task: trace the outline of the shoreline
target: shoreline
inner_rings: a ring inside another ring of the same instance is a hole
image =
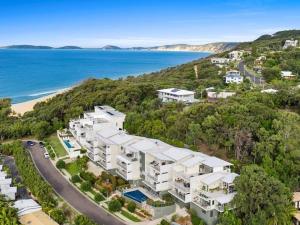
[[[23,102],[19,103],[12,104],[11,106],[12,114],[14,115],[18,115],[23,116],[24,114],[25,113],[33,110],[34,106],[38,103],[47,101],[54,97],[58,95],[66,92],[75,87],[73,86],[74,87],[64,88],[59,90],[51,94],[38,98]]]

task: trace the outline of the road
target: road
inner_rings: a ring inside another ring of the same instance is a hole
[[[244,61],[241,61],[238,66],[240,73],[244,75],[246,78],[250,78],[248,79],[253,83],[257,85],[261,85],[265,83],[264,79],[260,77],[256,77],[255,75],[250,73],[249,71],[245,70],[245,66],[243,62]]]
[[[36,166],[41,174],[44,178],[62,198],[78,211],[93,220],[97,223],[101,225],[123,225],[126,224],[113,216],[109,214],[103,209],[96,205],[88,199],[74,187],[61,175],[50,161],[49,159],[45,159],[44,154],[44,149],[37,144],[27,148],[30,152],[33,160]]]

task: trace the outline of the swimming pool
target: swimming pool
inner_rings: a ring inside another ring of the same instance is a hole
[[[123,193],[124,196],[129,198],[140,203],[141,203],[147,200],[148,198],[147,196],[142,193],[142,192],[138,190],[133,190],[135,191],[131,191]]]
[[[73,148],[73,147],[68,140],[64,140],[64,142],[68,148]]]

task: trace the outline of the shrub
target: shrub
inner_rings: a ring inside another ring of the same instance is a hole
[[[84,192],[90,191],[92,187],[91,183],[87,181],[85,182],[83,182],[80,187]]]
[[[136,207],[136,203],[132,201],[130,201],[127,206],[128,211],[132,212],[133,214],[135,211]]]
[[[119,198],[117,200],[121,203],[122,207],[124,206],[126,201],[125,198],[121,197],[117,197]]]
[[[114,212],[120,211],[122,207],[121,203],[116,199],[115,199],[111,201],[110,201],[108,205],[109,211]]]
[[[83,171],[80,172],[80,177],[86,181],[88,181],[92,184],[95,184],[96,180],[96,179],[95,175],[89,172]]]
[[[88,151],[85,149],[80,149],[80,153],[83,154],[84,154]]]
[[[59,224],[63,224],[66,220],[66,218],[63,211],[60,209],[54,209],[50,211],[50,217],[54,220]]]
[[[77,217],[76,215],[75,221],[74,219],[75,225],[95,225],[97,224],[93,222],[87,217],[82,215],[78,215]]]
[[[77,175],[73,175],[71,178],[71,180],[73,183],[77,183],[81,181],[80,177]]]
[[[55,154],[52,150],[51,152],[50,150],[49,155],[51,159],[55,159]]]
[[[160,223],[160,225],[170,225],[170,224],[167,220],[163,219],[162,219]]]
[[[60,159],[60,160],[57,161],[56,166],[58,169],[65,169],[66,168],[66,164],[65,161],[64,161]]]
[[[105,199],[102,194],[99,193],[95,194],[94,199],[94,200],[99,203],[100,202],[104,200]]]

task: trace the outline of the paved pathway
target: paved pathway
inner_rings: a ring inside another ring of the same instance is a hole
[[[101,225],[123,225],[126,224],[108,213],[103,209],[92,202],[88,199],[74,187],[58,172],[49,159],[45,159],[44,154],[44,149],[37,144],[28,148],[31,154],[32,158],[38,169],[41,174],[48,182],[59,195],[72,206],[81,213],[87,216],[96,222]]]

